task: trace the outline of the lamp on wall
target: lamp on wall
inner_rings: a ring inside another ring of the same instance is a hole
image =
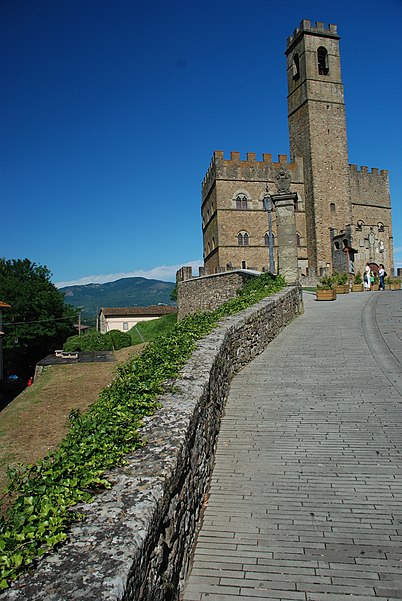
[[[272,223],[272,218],[271,214],[273,205],[271,197],[269,193],[268,184],[266,184],[266,194],[263,199],[264,207],[268,214],[268,231],[269,253],[269,270],[271,274],[275,273],[274,254],[273,244]]]

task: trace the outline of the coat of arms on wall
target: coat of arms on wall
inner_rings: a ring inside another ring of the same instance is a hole
[[[290,191],[290,187],[291,177],[289,171],[283,168],[280,168],[276,176],[276,184],[278,192],[279,193],[289,193]]]

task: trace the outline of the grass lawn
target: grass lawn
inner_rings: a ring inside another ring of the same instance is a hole
[[[167,333],[175,324],[177,320],[177,316],[176,312],[171,314],[168,314],[156,319],[140,322],[129,330],[129,333],[131,337],[132,344],[135,345],[140,343],[149,342],[154,339],[158,335]]]
[[[115,352],[116,362],[57,365],[48,367],[32,386],[27,388],[0,412],[0,492],[4,489],[6,482],[7,465],[26,464],[33,463],[42,458],[50,451],[54,450],[67,433],[69,412],[73,409],[79,409],[82,413],[98,398],[100,391],[112,381],[117,365],[126,361],[132,353],[137,353],[143,348],[143,344],[122,349]]]

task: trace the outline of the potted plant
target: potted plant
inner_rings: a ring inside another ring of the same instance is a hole
[[[316,292],[316,300],[321,301],[335,300],[337,295],[335,289],[333,288],[334,284],[333,278],[329,276],[321,279],[319,284],[317,285]]]
[[[340,274],[335,272],[333,276],[333,277],[335,284],[335,290],[337,294],[344,294],[349,293],[348,279],[348,275],[349,274],[345,273]]]
[[[385,288],[389,290],[399,290],[401,287],[401,280],[398,278],[387,276],[385,280]]]
[[[363,286],[362,275],[360,271],[358,271],[355,276],[354,281],[352,288],[352,292],[362,292],[363,290]]]

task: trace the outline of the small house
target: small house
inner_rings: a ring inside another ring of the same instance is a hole
[[[165,315],[177,312],[177,308],[173,306],[159,305],[154,306],[142,307],[117,307],[101,308],[99,315],[99,328],[101,333],[105,333],[112,330],[118,330],[127,332],[139,322],[157,319]]]

